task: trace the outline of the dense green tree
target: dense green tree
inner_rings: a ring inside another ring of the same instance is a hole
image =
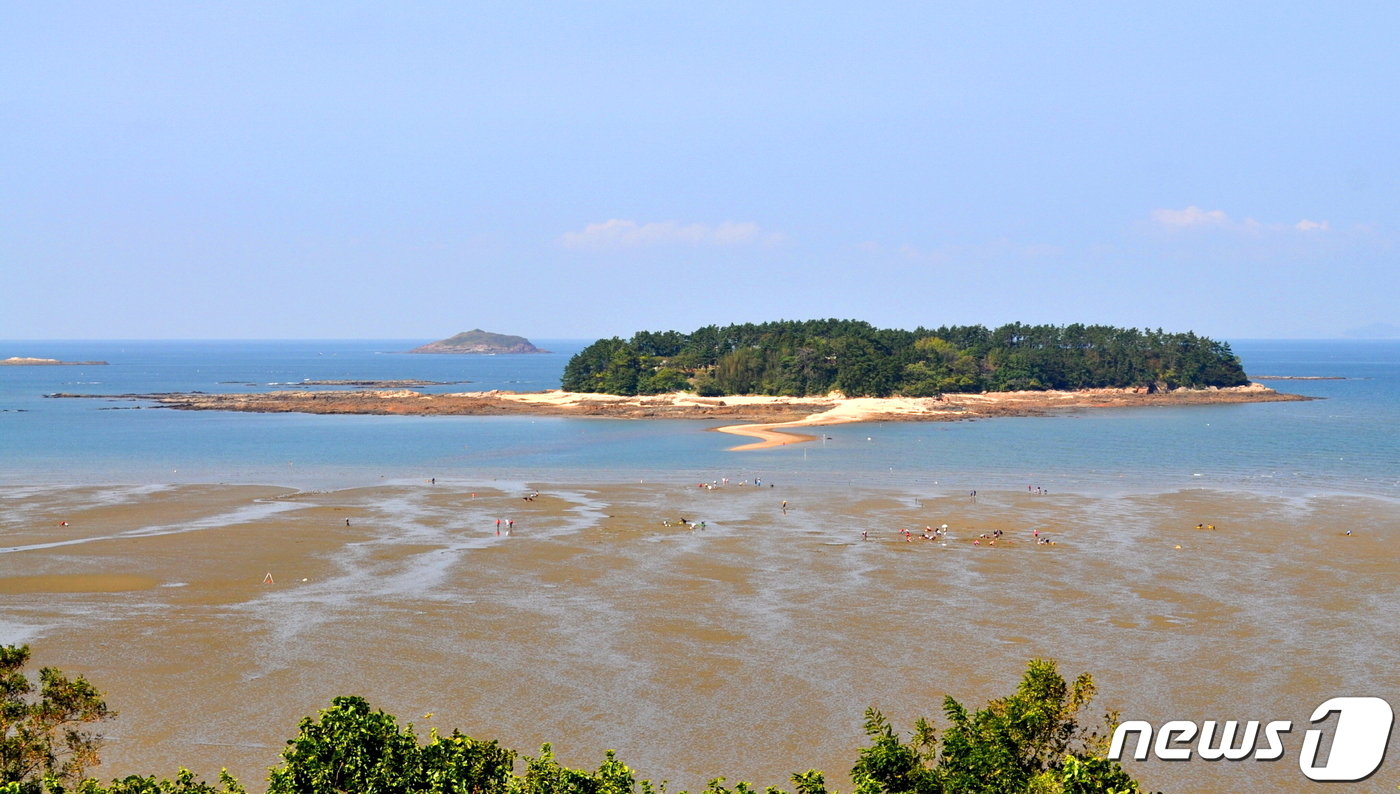
[[[676,355],[684,349],[687,341],[686,335],[676,331],[656,332],[641,331],[634,335],[629,342],[630,346],[643,356],[656,357],[668,357]]]
[[[637,393],[642,394],[663,394],[686,390],[692,387],[691,381],[684,372],[670,367],[659,367],[650,372],[643,374],[639,377]]]
[[[603,384],[603,376],[616,350],[626,345],[621,339],[615,337],[596,341],[572,357],[565,367],[562,376],[562,388],[568,391],[583,392],[601,392]]]
[[[731,351],[722,356],[716,363],[712,375],[716,387],[724,394],[750,394],[757,393],[764,374],[764,359],[759,350],[751,347],[743,347]]]
[[[872,745],[862,750],[851,775],[858,794],[1049,794],[1056,792],[1099,792],[1107,794],[1139,791],[1139,785],[1116,763],[1103,758],[1106,737],[1115,715],[1105,715],[1102,733],[1082,723],[1079,715],[1095,696],[1095,686],[1087,673],[1067,683],[1052,660],[1032,660],[1015,693],[971,712],[952,697],[945,698],[944,713],[949,722],[940,741],[934,729],[924,718],[918,721],[910,741],[902,741],[879,710],[867,711],[866,731]]]
[[[13,792],[38,792],[45,777],[70,785],[81,780],[87,769],[98,764],[99,735],[86,730],[84,726],[114,717],[99,692],[81,676],[71,680],[56,668],[45,667],[40,670],[38,689],[26,675],[24,669],[30,658],[29,646],[0,645],[0,784],[13,784]]]
[[[78,787],[77,794],[246,794],[246,790],[225,771],[221,772],[219,785],[215,786],[198,779],[188,770],[182,768],[174,779],[160,779],[153,777],[130,776],[113,782],[105,787],[94,780],[88,780]]]
[[[1238,360],[1226,344],[1194,335],[1076,324],[1067,326],[1008,324],[992,330],[981,326],[960,326],[913,330],[879,329],[860,321],[830,319],[705,327],[692,332],[639,332],[627,341],[617,338],[598,340],[575,356],[564,369],[563,386],[567,390],[631,395],[690,389],[713,397],[727,394],[822,395],[838,389],[849,396],[934,396],[944,393],[1040,389],[1226,387],[1248,383]]]
[[[836,387],[848,397],[886,397],[894,393],[898,385],[895,363],[888,352],[872,339],[859,337],[846,337],[837,347]]]
[[[979,363],[969,351],[961,349],[949,341],[936,336],[924,336],[917,339],[910,348],[908,356],[909,362],[904,366],[900,391],[904,396],[921,397],[936,396],[943,393],[952,393],[982,391]]]
[[[620,346],[613,350],[605,369],[601,374],[599,383],[603,392],[612,394],[629,395],[636,395],[642,379],[643,362],[642,356],[630,347]]]
[[[400,728],[392,716],[377,710],[372,711],[365,699],[357,697],[336,697],[329,708],[321,712],[319,719],[304,718],[299,727],[299,733],[283,752],[284,763],[271,771],[268,794],[334,794],[356,792],[412,792],[420,776],[421,756],[413,731]]]

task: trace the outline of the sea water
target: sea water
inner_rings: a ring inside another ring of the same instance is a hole
[[[868,423],[822,427],[817,442],[740,453],[730,452],[734,437],[709,431],[723,422],[519,416],[453,417],[358,416],[177,411],[131,400],[47,398],[51,394],[117,395],[168,392],[243,392],[298,388],[307,380],[430,380],[444,384],[420,389],[431,393],[492,390],[531,391],[558,388],[564,365],[587,340],[539,340],[552,353],[525,355],[407,355],[415,340],[298,340],[286,341],[0,341],[0,355],[107,361],[109,365],[0,367],[0,485],[127,484],[234,482],[314,487],[336,487],[420,478],[579,480],[685,479],[742,476],[848,484],[915,486],[926,492],[1015,487],[1088,492],[1156,491],[1203,487],[1299,494],[1342,493],[1400,496],[1400,340],[1238,340],[1231,343],[1250,375],[1330,378],[1265,381],[1272,388],[1322,399],[1304,402],[1086,410],[1067,415],[939,423]]]
[[[1107,706],[1139,719],[1293,719],[1301,734],[1310,709],[1332,695],[1392,696],[1399,603],[1391,553],[1400,485],[1400,342],[1233,342],[1250,374],[1345,378],[1266,381],[1281,390],[1326,398],[1308,402],[1091,410],[1066,415],[942,423],[874,423],[821,427],[818,441],[744,453],[711,422],[511,417],[334,416],[177,411],[122,399],[48,399],[42,395],[265,390],[312,379],[470,380],[427,390],[552,389],[578,341],[542,341],[554,354],[530,356],[407,356],[413,341],[0,343],[0,354],[111,361],[109,366],[0,368],[0,532],[0,565],[8,576],[140,572],[160,577],[160,587],[122,592],[6,594],[0,642],[32,642],[63,667],[89,670],[124,716],[102,769],[144,775],[193,764],[207,778],[227,764],[254,792],[292,726],[337,694],[356,692],[405,719],[436,711],[442,724],[526,750],[553,740],[571,766],[596,763],[595,748],[612,747],[644,775],[698,790],[713,773],[781,785],[789,763],[826,769],[836,787],[862,739],[860,710],[880,704],[905,728],[915,714],[935,715],[944,693],[975,705],[1004,692],[1032,656],[1060,659],[1065,673],[1093,671]],[[1175,791],[1283,791],[1299,787],[1295,743],[1285,764],[1129,764],[1152,787]],[[955,527],[948,544],[902,540],[893,530],[942,520]],[[219,482],[292,486],[304,492],[249,500]],[[778,489],[680,487],[720,477],[778,482]],[[1010,544],[972,546],[974,532],[1005,527]],[[703,532],[660,522],[678,514],[708,521]],[[493,519],[520,518],[518,537],[495,535]],[[1061,545],[1040,548],[1025,535],[1049,527]],[[178,690],[195,705],[172,714],[168,692]],[[547,494],[539,503],[519,500],[531,481]],[[1219,522],[1219,533],[1190,530],[1200,520]],[[1374,779],[1393,786],[1393,766]]]

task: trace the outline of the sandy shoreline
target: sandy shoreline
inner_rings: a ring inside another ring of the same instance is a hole
[[[536,415],[655,419],[727,420],[745,423],[714,428],[719,431],[758,438],[757,442],[735,446],[734,450],[755,449],[814,440],[819,436],[787,430],[835,424],[878,421],[956,421],[1011,416],[1034,416],[1100,408],[1126,408],[1307,400],[1312,398],[1278,392],[1256,383],[1241,387],[1148,393],[1127,389],[1098,389],[1078,391],[1034,391],[945,395],[929,398],[882,398],[735,396],[708,398],[686,393],[630,397],[559,391],[524,393],[498,391],[425,394],[407,389],[336,391],[286,391],[228,394],[151,394],[95,395],[55,394],[50,397],[147,401],[172,409],[270,413],[291,412],[326,414],[430,415]]]
[[[1028,657],[1054,656],[1067,674],[1094,673],[1104,706],[1141,719],[1291,718],[1304,725],[1310,708],[1333,694],[1386,694],[1394,676],[1386,650],[1400,641],[1400,583],[1389,547],[1400,527],[1389,502],[1349,497],[1290,499],[1203,490],[1101,497],[1008,491],[958,492],[769,484],[729,484],[421,481],[313,493],[263,486],[0,488],[1,642],[29,642],[37,662],[88,676],[118,712],[98,775],[169,774],[183,764],[210,778],[225,764],[255,792],[298,722],[341,694],[359,694],[420,731],[457,729],[532,754],[547,740],[567,765],[595,767],[608,747],[642,775],[697,792],[714,775],[784,786],[789,773],[815,766],[842,792],[861,737],[861,710],[877,704],[905,731],[916,715],[937,716],[944,693],[974,704],[1009,692]],[[1146,763],[1132,769],[1156,790],[1277,791],[1296,783],[1296,764],[1206,765]],[[924,526],[952,525],[947,544],[918,537]],[[981,533],[1004,532],[997,545],[975,545]],[[1059,541],[1053,548],[1034,544],[1035,530]],[[513,533],[496,534],[497,519],[516,522]]]

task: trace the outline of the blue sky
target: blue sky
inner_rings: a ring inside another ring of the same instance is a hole
[[[549,339],[778,319],[851,316],[894,328],[951,323],[1082,322],[1196,331],[1218,337],[1334,337],[1377,323],[1400,335],[1400,145],[1399,5],[1392,3],[689,3],[0,3],[0,338],[438,338],[473,327]]]

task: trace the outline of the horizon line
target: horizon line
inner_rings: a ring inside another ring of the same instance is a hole
[[[258,342],[323,341],[334,342],[355,341],[412,342],[427,338],[416,336],[394,337],[362,336],[333,337],[327,336],[247,337],[232,336],[226,337],[75,337],[0,337],[0,343],[98,342],[107,343],[134,342]],[[1220,340],[1249,341],[1400,341],[1400,336],[1353,336],[1343,335],[1306,337],[1209,335]],[[539,336],[532,339],[566,341],[589,341],[612,338],[617,334],[604,336]]]

